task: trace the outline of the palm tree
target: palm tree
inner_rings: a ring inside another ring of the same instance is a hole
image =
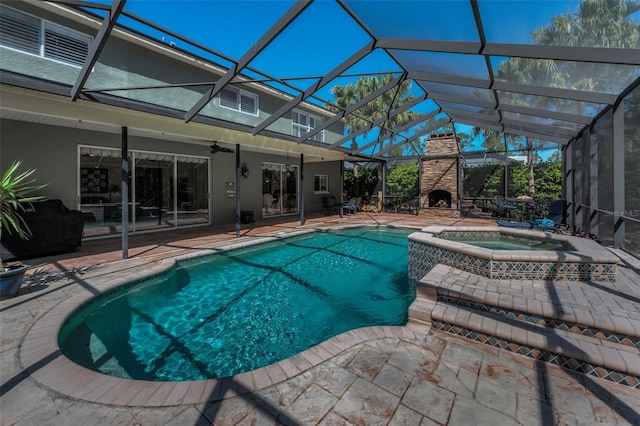
[[[367,127],[370,123],[387,115],[389,111],[398,108],[408,102],[412,101],[414,97],[411,93],[411,82],[406,80],[392,89],[387,91],[361,107],[346,117],[347,125],[347,132],[352,133]],[[334,99],[333,105],[325,106],[330,110],[336,112],[341,109],[345,109],[387,84],[395,77],[392,73],[381,75],[360,77],[355,84],[350,83],[345,86],[335,86],[331,88],[331,93]],[[380,138],[384,139],[389,132],[388,130],[402,125],[416,118],[416,113],[407,110],[384,121],[380,128]],[[354,140],[351,145],[357,147]],[[365,136],[369,133],[365,132]]]
[[[578,7],[574,15],[567,14],[554,17],[550,23],[532,32],[533,40],[539,45],[618,48],[628,48],[632,49],[640,47],[640,26],[634,22],[631,16],[635,13],[640,11],[640,2],[633,0],[584,0]],[[611,82],[625,81],[629,71],[628,67],[612,64],[605,67],[600,64],[575,63],[566,61],[550,61],[554,63],[553,68],[545,80],[540,80],[548,84],[559,83],[569,88],[577,90],[609,92]],[[607,72],[603,75],[603,67]]]
[[[626,48],[637,48],[640,44],[640,29],[631,17],[635,13],[640,11],[640,2],[633,0],[585,0],[579,4],[576,15],[567,14],[554,17],[548,25],[534,31],[532,35],[537,44],[550,45]]]
[[[372,122],[386,116],[388,112],[401,106],[413,100],[414,96],[410,93],[411,87],[411,81],[405,80],[394,88],[387,91],[359,108],[351,114],[346,116],[346,132],[353,133],[367,127]],[[355,84],[351,83],[344,86],[334,86],[329,90],[334,99],[332,104],[326,105],[327,109],[335,112],[346,109],[390,82],[395,76],[390,73],[382,75],[365,76],[358,79]],[[414,112],[407,110],[384,121],[380,128],[380,141],[390,132],[386,129],[392,129],[413,120],[417,116]],[[359,195],[358,180],[358,166],[356,162],[353,170],[354,175],[356,196]],[[357,149],[357,143],[354,137],[351,143],[351,149]],[[367,130],[364,135],[368,134]]]

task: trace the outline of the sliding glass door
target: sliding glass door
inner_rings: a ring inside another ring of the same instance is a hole
[[[129,231],[134,232],[147,230],[209,223],[209,159],[204,157],[184,156],[151,152],[131,151],[128,202]],[[119,150],[109,148],[79,147],[79,209],[83,212],[85,219],[85,237],[112,234],[122,233],[122,191],[121,174],[122,162]]]
[[[209,166],[208,159],[197,157],[177,156],[177,202],[176,204],[178,225],[204,224],[209,223]]]
[[[299,167],[296,165],[288,165],[277,163],[263,163],[262,168],[262,194],[263,199],[262,212],[262,216],[273,216],[290,214],[294,214],[298,212],[298,187]]]
[[[135,153],[135,178],[134,183],[135,197],[132,201],[135,208],[135,229],[138,230],[159,228],[176,226],[174,191],[174,156],[150,153]]]

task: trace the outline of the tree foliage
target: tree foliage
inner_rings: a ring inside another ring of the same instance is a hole
[[[354,169],[344,169],[344,189],[349,197],[362,197],[364,202],[368,202],[375,191],[376,186],[378,182],[378,173],[377,168],[358,167],[357,177],[354,176]]]
[[[505,195],[505,166],[492,164],[478,167],[468,167],[464,169],[463,193],[464,197],[477,198],[491,198],[497,195]],[[536,182],[536,198],[560,198],[562,194],[561,176],[562,166],[559,156],[552,156],[548,159],[550,160],[534,164],[533,169]],[[525,164],[508,165],[507,174],[507,197],[515,197],[529,194],[529,166]]]
[[[418,180],[419,176],[419,165],[415,164],[402,164],[390,170],[387,176],[387,190],[390,195],[394,195],[403,198],[413,197],[419,195],[419,184]]]

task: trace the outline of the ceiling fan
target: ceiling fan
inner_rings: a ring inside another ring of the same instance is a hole
[[[231,153],[235,152],[231,149],[226,147],[222,147],[218,145],[217,141],[214,141],[212,145],[210,147],[210,152],[211,154],[215,154],[218,152]]]

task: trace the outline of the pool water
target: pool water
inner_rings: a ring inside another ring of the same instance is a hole
[[[513,236],[505,236],[501,236],[488,239],[484,238],[462,237],[460,236],[456,237],[450,236],[444,237],[445,239],[485,248],[496,250],[530,250],[553,251],[565,251],[571,249],[566,242],[512,237]]]
[[[338,231],[314,233],[218,254],[180,265],[164,276],[141,282],[97,299],[74,314],[64,325],[58,338],[62,352],[73,361],[90,369],[120,377],[157,381],[179,381],[226,377],[258,368],[282,360],[345,331],[370,325],[405,325],[408,318],[408,307],[415,297],[415,288],[408,280],[408,230],[380,228],[360,228]]]

